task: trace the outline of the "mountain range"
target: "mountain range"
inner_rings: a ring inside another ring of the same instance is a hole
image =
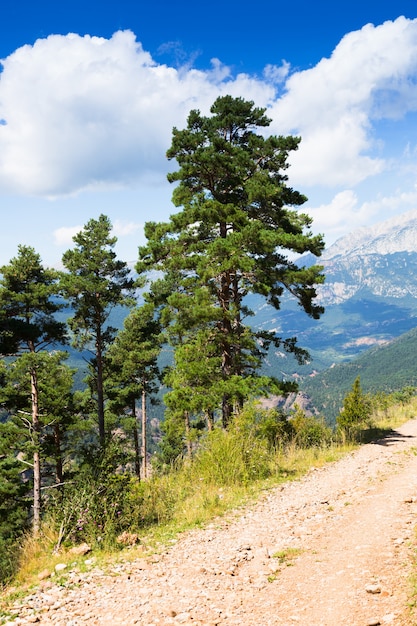
[[[307,265],[314,263],[322,265],[326,279],[324,285],[318,287],[317,302],[325,307],[325,312],[319,320],[312,320],[292,301],[284,299],[282,309],[278,312],[261,305],[256,308],[255,322],[262,328],[273,329],[282,337],[296,336],[300,346],[307,349],[311,356],[311,362],[299,368],[292,358],[278,352],[271,354],[267,367],[275,370],[275,375],[290,379],[311,376],[337,364],[349,362],[369,348],[386,344],[395,338],[417,326],[417,209],[368,228],[361,228],[340,239],[327,249],[319,259],[307,254],[297,262]]]

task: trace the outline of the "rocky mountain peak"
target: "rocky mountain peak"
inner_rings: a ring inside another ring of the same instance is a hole
[[[400,300],[405,298],[417,301],[417,210],[413,210],[370,227],[358,229],[337,241],[325,251],[318,262],[324,266],[326,281],[318,290],[319,302],[325,306],[344,302],[359,297],[379,297]]]
[[[369,227],[360,228],[343,237],[338,240],[324,252],[321,260],[325,260],[330,261],[340,257],[368,255],[372,254],[385,255],[401,252],[417,252],[417,210],[412,210],[403,214]]]

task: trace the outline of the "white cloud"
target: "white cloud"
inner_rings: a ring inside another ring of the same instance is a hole
[[[57,229],[53,232],[54,242],[55,246],[64,246],[73,244],[73,237],[83,229],[83,226],[74,226],[72,227],[61,227]]]
[[[283,83],[287,77],[289,73],[290,69],[290,65],[287,61],[283,60],[280,66],[269,64],[265,66],[263,74],[266,80],[276,83]]]
[[[353,185],[382,171],[385,157],[379,155],[380,146],[373,133],[374,125],[378,120],[397,118],[417,109],[417,21],[401,17],[393,22],[388,22],[376,27],[370,24],[357,31],[346,34],[329,58],[322,59],[314,68],[293,74],[286,82],[286,94],[272,106],[275,132],[300,134],[303,138],[298,153],[292,157],[293,167],[290,174],[297,183],[335,185]]]
[[[355,215],[357,219],[358,205],[358,199],[355,193],[351,190],[345,190],[336,194],[329,203],[322,204],[316,207],[310,207],[307,211],[313,219],[314,232],[326,233],[326,247],[328,244],[327,237],[333,241],[346,232],[346,227],[348,221],[352,222],[352,215]]]
[[[322,59],[313,69],[294,73],[286,61],[267,65],[261,78],[243,74],[233,75],[230,69],[215,58],[207,71],[191,69],[189,63],[177,68],[155,62],[130,31],[117,32],[109,39],[78,35],[52,36],[20,49],[2,61],[4,70],[0,75],[0,192],[50,197],[80,194],[83,190],[102,191],[145,187],[159,189],[167,171],[174,167],[165,160],[165,153],[170,144],[172,126],[182,127],[191,108],[199,108],[205,115],[216,97],[227,93],[253,100],[259,106],[267,106],[273,120],[269,131],[279,134],[294,133],[302,135],[299,151],[291,156],[292,167],[289,171],[291,184],[310,195],[306,187],[330,187],[333,200],[307,210],[314,218],[314,229],[332,240],[357,226],[379,218],[384,219],[388,213],[413,207],[409,196],[382,191],[386,196],[366,203],[360,197],[357,185],[390,169],[390,176],[398,175],[399,169],[377,129],[381,121],[395,121],[417,110],[417,20],[399,19],[376,26],[369,25],[344,37],[329,58]],[[114,234],[124,237],[142,230],[141,224],[114,220]],[[71,245],[73,236],[79,227],[55,230],[56,245]]]
[[[51,197],[87,190],[113,189],[155,177],[154,171],[167,171],[165,153],[170,144],[172,127],[184,124],[189,110],[196,107],[206,111],[219,93],[244,94],[260,103],[266,103],[274,92],[270,85],[244,75],[229,79],[229,70],[214,59],[211,70],[204,72],[185,68],[179,70],[155,63],[130,31],[116,32],[109,40],[96,37],[72,35],[62,36],[54,35],[19,49],[3,61],[3,71],[0,77],[0,118],[6,122],[0,126],[0,190]]]
[[[370,201],[360,202],[357,194],[352,190],[345,190],[336,194],[329,203],[325,203],[315,207],[311,207],[306,211],[313,219],[314,232],[326,233],[325,242],[327,248],[339,238],[355,229],[384,221],[394,216],[400,212],[404,212],[417,208],[417,189],[406,192],[401,192],[388,196],[379,196]]]
[[[143,229],[143,224],[136,223],[132,222],[128,222],[120,220],[115,220],[112,231],[115,236],[120,237],[127,236],[136,233],[138,230]]]

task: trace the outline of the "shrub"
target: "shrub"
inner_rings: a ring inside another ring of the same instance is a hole
[[[291,418],[291,423],[294,430],[294,439],[297,445],[305,448],[325,446],[330,445],[332,438],[332,430],[325,424],[324,420],[311,416],[306,416],[302,409],[295,405],[294,408],[294,412]]]
[[[360,383],[359,375],[354,382],[351,390],[345,397],[342,410],[337,418],[337,426],[349,438],[353,440],[357,439],[364,427],[369,426],[372,410],[372,405],[369,396],[363,394]]]

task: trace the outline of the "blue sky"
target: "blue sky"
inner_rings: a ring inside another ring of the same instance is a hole
[[[189,110],[197,107],[205,114],[216,97],[228,93],[250,99],[267,108],[272,121],[270,133],[299,135],[303,138],[298,152],[291,158],[290,184],[310,198],[302,209],[313,217],[313,231],[323,233],[328,246],[348,232],[417,209],[417,3],[413,0],[352,0],[348,3],[268,0],[261,3],[214,0],[210,3],[127,0],[92,2],[88,0],[0,0],[0,264],[6,263],[16,254],[18,243],[33,245],[47,265],[59,266],[62,253],[72,245],[72,235],[90,219],[104,212],[112,221],[118,240],[118,252],[121,259],[133,262],[143,238],[143,222],[165,220],[175,210],[170,200],[172,189],[165,177],[176,165],[165,160],[173,126],[183,127]]]

